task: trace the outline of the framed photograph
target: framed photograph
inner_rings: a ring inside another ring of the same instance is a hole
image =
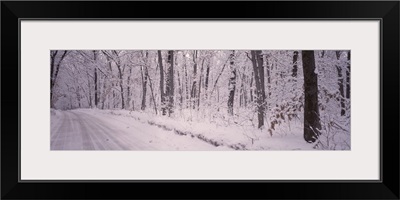
[[[3,110],[1,141],[1,199],[159,198],[206,198],[343,199],[399,199],[399,31],[399,2],[290,1],[224,2],[140,2],[132,1],[110,2],[103,1],[81,2],[34,2],[2,1],[2,76]],[[166,189],[173,192],[146,192],[155,189]]]

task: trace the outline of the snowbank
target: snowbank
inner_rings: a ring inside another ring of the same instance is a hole
[[[236,150],[313,150],[314,145],[306,143],[303,138],[301,126],[293,124],[290,130],[282,131],[283,133],[271,135],[268,134],[266,129],[262,130],[248,126],[242,126],[234,124],[226,125],[222,125],[217,123],[207,122],[188,121],[182,118],[174,118],[136,111],[120,110],[94,110],[86,109],[85,112],[95,112],[98,114],[119,116],[121,117],[130,118],[167,130],[173,130],[174,133],[180,135],[187,135],[192,137],[196,137],[215,146],[226,146]]]

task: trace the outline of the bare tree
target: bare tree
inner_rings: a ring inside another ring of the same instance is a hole
[[[211,65],[210,62],[211,62],[210,59],[207,65],[205,80],[205,89],[204,87],[205,91],[205,99],[208,100],[208,88],[209,82],[210,66]]]
[[[255,82],[256,86],[256,95],[257,107],[258,113],[257,111],[258,121],[258,128],[260,128],[264,126],[264,111],[263,100],[264,102],[262,91],[262,87],[261,83],[259,71],[259,67],[257,64],[257,54],[258,52],[251,50],[251,59],[253,67],[254,77]]]
[[[131,95],[131,82],[132,70],[132,66],[129,66],[129,74],[127,78],[127,104],[126,104],[128,109],[130,109],[131,99],[132,98]]]
[[[57,55],[60,52],[57,50],[56,50],[50,52],[51,64],[51,78],[50,87],[51,85],[50,92],[50,103],[51,108],[54,108],[53,91],[54,86],[56,82],[59,71],[61,64],[68,53],[68,51],[67,50],[63,51],[60,58],[59,58],[56,63]]]
[[[171,115],[174,111],[174,52],[173,50],[169,50],[168,53],[168,57],[167,61],[168,65],[168,72],[166,82],[166,96],[168,99],[167,109],[168,111],[168,115],[171,116]]]
[[[184,54],[184,62],[183,60],[184,64],[184,66],[185,80],[184,78],[185,82],[185,92],[186,108],[189,108],[190,104],[189,87],[190,87],[189,82],[188,72],[186,59]]]
[[[345,114],[345,109],[344,92],[344,79],[342,71],[342,66],[339,64],[337,64],[336,67],[338,74],[338,81],[340,96],[341,114],[343,117]],[[340,58],[342,52],[340,51],[336,51],[336,57],[339,62]]]
[[[97,51],[93,50],[93,54],[94,66],[95,64],[94,69],[94,79],[95,91],[94,95],[95,94],[94,100],[95,102],[95,106],[97,109],[98,103],[98,83],[97,66],[97,62],[96,64],[97,56]]]
[[[233,108],[234,100],[236,85],[236,75],[235,58],[235,51],[232,51],[229,57],[231,73],[228,85],[229,96],[228,101],[228,113],[231,115],[233,115]]]
[[[352,52],[348,51],[347,59],[348,63],[347,62],[346,78],[346,98],[349,99],[350,99],[350,65],[351,67],[350,60],[351,53]]]
[[[292,77],[295,77],[296,79],[297,75],[298,68],[297,64],[298,56],[298,51],[294,51],[293,54],[293,66],[292,73]]]
[[[159,113],[157,111],[157,106],[156,101],[154,95],[154,91],[151,77],[150,76],[148,71],[148,67],[146,64],[145,69],[145,76],[147,76],[150,84],[151,96],[153,101],[155,113],[155,114]]]
[[[304,91],[305,95],[304,114],[304,138],[307,142],[311,143],[316,141],[320,134],[320,129],[321,129],[319,112],[318,105],[318,82],[317,75],[315,72],[315,64],[314,51],[302,51],[303,70],[304,78]]]
[[[162,115],[166,115],[166,108],[165,101],[164,84],[164,69],[162,59],[162,55],[160,50],[157,51],[158,55],[158,61],[160,69],[160,87],[161,103]]]
[[[192,85],[191,94],[192,106],[194,110],[195,108],[196,97],[197,91],[196,93],[197,81],[197,51],[195,50],[193,54],[193,60],[194,64],[193,69],[193,81]]]
[[[256,55],[258,66],[260,82],[260,86],[262,98],[262,104],[264,110],[265,108],[265,101],[266,97],[265,88],[265,83],[264,66],[264,56],[262,52],[263,51],[258,50],[257,52],[256,50]]]
[[[141,66],[142,85],[142,99],[141,110],[145,110],[146,106],[146,102],[147,88],[148,75],[147,68],[147,60],[148,52],[146,51],[145,53],[141,52],[143,57],[144,61],[145,64]],[[146,68],[144,71],[144,67],[146,66]]]
[[[199,83],[199,85],[197,97],[197,107],[198,111],[200,107],[201,95],[201,89],[202,85],[203,73],[204,63],[206,60],[206,58],[203,58],[200,70]]]

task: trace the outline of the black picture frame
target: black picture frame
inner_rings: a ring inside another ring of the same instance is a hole
[[[399,1],[283,1],[279,2],[273,1],[238,2],[239,1],[203,2],[163,1],[157,2],[151,1],[145,2],[123,1],[110,2],[104,1],[72,1],[68,2],[44,1],[1,1],[1,60],[2,88],[1,159],[1,199],[119,199],[123,198],[144,199],[220,198],[235,199],[265,198],[270,199],[399,199],[399,57]],[[92,181],[55,181],[51,182],[19,181],[19,141],[21,105],[19,58],[20,47],[19,40],[19,31],[20,19],[118,19],[153,20],[214,20],[218,19],[229,20],[309,19],[313,20],[328,19],[342,20],[355,19],[381,19],[381,71],[380,96],[381,160],[381,181],[250,181],[135,181],[108,181],[104,182]]]

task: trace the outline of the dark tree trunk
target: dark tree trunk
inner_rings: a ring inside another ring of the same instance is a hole
[[[232,53],[230,55],[230,64],[231,74],[228,85],[229,94],[228,103],[228,114],[233,115],[233,108],[234,100],[236,85],[236,75],[235,58],[235,53],[233,50]]]
[[[55,60],[56,56],[58,53],[58,51],[51,51],[51,75],[50,80],[51,78],[50,83],[50,103],[51,108],[54,108],[53,101],[53,88],[54,76]]]
[[[143,67],[141,67],[142,83],[142,99],[141,110],[145,110],[146,106],[146,102],[147,88],[147,80],[148,78],[146,73],[144,72]]]
[[[120,93],[121,97],[122,109],[125,109],[125,102],[124,97],[123,82],[123,78],[121,69],[119,65],[117,65],[119,72],[119,77]]]
[[[248,87],[247,87],[249,80],[248,81],[248,76],[246,75],[244,75],[244,79],[243,90],[244,102],[244,106],[247,107],[248,101],[248,92],[247,94]]]
[[[167,61],[168,65],[168,71],[166,83],[166,96],[168,99],[167,109],[168,111],[169,117],[174,111],[174,70],[174,51],[170,50],[168,52],[168,57]]]
[[[256,51],[251,51],[251,59],[253,67],[254,77],[255,82],[256,86],[256,93],[257,107],[258,113],[257,111],[258,119],[258,128],[260,128],[264,126],[264,113],[263,104],[263,97],[262,92],[260,79],[258,66],[257,65],[257,56]]]
[[[338,81],[340,96],[341,114],[341,116],[344,116],[345,114],[345,109],[344,92],[344,79],[342,71],[342,66],[338,65],[336,65],[336,67],[338,74]],[[340,59],[341,51],[336,51],[336,55],[338,62]]]
[[[265,102],[266,98],[265,89],[265,83],[264,66],[264,58],[262,52],[263,51],[256,51],[256,55],[258,66],[260,82],[260,87],[261,91],[262,101],[261,99],[263,109],[265,109]]]
[[[253,95],[254,92],[253,91],[253,81],[254,77],[253,79],[254,75],[254,72],[252,72],[250,83],[250,102],[253,102],[254,93]]]
[[[208,101],[208,87],[209,81],[210,65],[210,61],[211,63],[210,59],[207,65],[206,73],[205,82],[205,100]]]
[[[293,66],[292,73],[292,77],[296,77],[295,78],[297,77],[298,68],[297,64],[298,56],[298,51],[294,51],[293,54]]]
[[[196,93],[197,85],[196,87],[197,83],[197,78],[196,80],[197,74],[197,62],[196,60],[197,56],[197,52],[195,49],[193,57],[194,66],[193,77],[193,82],[191,91],[191,95],[192,105],[193,109],[195,109],[196,96],[197,92]]]
[[[159,49],[158,52],[158,59],[160,70],[160,87],[161,99],[161,103],[162,115],[166,115],[165,95],[164,90],[164,70],[163,66],[162,59],[161,51]]]
[[[304,91],[305,95],[304,114],[304,137],[305,141],[311,143],[316,141],[320,134],[321,125],[320,124],[318,104],[318,82],[317,75],[315,72],[315,64],[314,51],[302,51],[303,70],[304,78]]]
[[[107,97],[108,95],[109,90],[106,89],[106,82],[107,82],[105,78],[107,77],[103,77],[103,86],[102,101],[102,108],[100,108],[104,110],[105,106],[106,95]]]
[[[92,96],[91,89],[90,78],[88,77],[90,77],[87,71],[88,90],[89,102],[89,107],[92,108],[93,106]]]
[[[351,53],[349,50],[348,53],[347,59],[348,61],[346,75],[346,98],[349,99],[350,99],[350,69],[351,65],[350,63],[351,57],[350,59]]]
[[[97,56],[97,51],[93,51],[94,61],[95,66],[94,71],[94,78],[95,94],[94,100],[95,102],[95,106],[97,109],[98,103],[98,82],[97,78],[98,80],[97,71],[97,62],[96,64]]]

